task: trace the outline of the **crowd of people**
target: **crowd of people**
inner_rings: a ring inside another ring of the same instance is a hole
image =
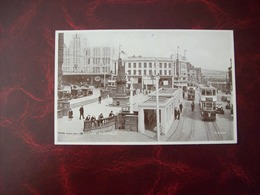
[[[93,127],[100,126],[104,125],[104,118],[103,113],[100,113],[97,119],[95,115],[89,116],[91,115],[87,115],[85,119],[84,115],[84,110],[83,105],[79,108],[79,112],[80,116],[79,118],[81,121],[81,118],[86,120],[84,121],[91,121],[91,126]],[[73,116],[73,112],[71,108],[70,108],[68,112],[68,119],[71,120],[72,120]],[[112,110],[109,114],[108,118],[111,118],[115,116]]]

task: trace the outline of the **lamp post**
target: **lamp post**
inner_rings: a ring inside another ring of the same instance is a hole
[[[156,116],[157,122],[157,140],[159,143],[160,139],[160,121],[159,116],[160,118],[159,111],[159,91],[158,87],[159,79],[159,75],[156,75],[156,112],[157,118]]]
[[[106,89],[106,73],[104,71],[104,89]]]
[[[130,88],[130,112],[132,115],[133,111],[133,79],[131,76],[130,81],[130,85],[131,83]]]
[[[160,120],[159,105],[159,73],[157,63],[157,59],[155,59],[155,63],[156,77],[155,75],[156,79],[155,77],[156,83],[156,115],[157,123],[156,121],[157,127],[156,125],[157,131],[157,141],[160,142]]]

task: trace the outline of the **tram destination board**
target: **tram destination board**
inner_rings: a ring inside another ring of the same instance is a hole
[[[55,145],[156,145],[205,144],[237,144],[237,128],[234,45],[233,30],[58,30],[55,35]],[[223,99],[224,95],[229,101]]]

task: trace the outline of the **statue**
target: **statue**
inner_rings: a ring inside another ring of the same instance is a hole
[[[125,68],[123,64],[122,65],[122,60],[120,57],[118,60],[118,72],[116,80],[116,93],[114,97],[113,98],[113,105],[118,106],[127,107],[129,103],[129,98],[126,93],[126,83],[125,72]]]

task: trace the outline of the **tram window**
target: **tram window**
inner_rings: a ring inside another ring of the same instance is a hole
[[[216,108],[216,103],[213,103],[213,110],[217,109]]]
[[[206,91],[206,95],[212,95],[211,92],[211,90],[209,89],[207,90]]]
[[[206,103],[206,108],[208,109],[212,108],[212,103]]]

